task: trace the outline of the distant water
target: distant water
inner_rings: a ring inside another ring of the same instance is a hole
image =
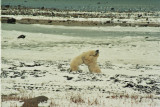
[[[24,36],[25,34],[25,32],[32,33],[39,33],[46,34],[61,35],[65,36],[80,37],[98,38],[103,38],[114,37],[118,37],[133,36],[131,37],[136,36],[142,36],[155,37],[159,37],[160,33],[160,32],[148,32],[147,29],[145,33],[144,31],[140,32],[141,31],[136,32],[131,30],[132,31],[100,31],[96,30],[80,29],[67,29],[67,27],[57,28],[42,27],[28,24],[29,25],[25,24],[4,24],[3,22],[2,26],[2,30],[6,30],[10,31],[14,30],[15,31],[19,31],[24,32]]]
[[[68,10],[66,9],[72,10],[76,10],[93,11],[110,11],[112,7],[112,11],[129,11],[127,10],[136,11],[160,11],[160,0],[2,0],[1,4],[4,5],[8,5],[17,6],[19,5],[27,7],[42,8],[40,7],[51,8],[61,9]]]

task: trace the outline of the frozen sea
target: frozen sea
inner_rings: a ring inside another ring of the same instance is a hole
[[[113,10],[120,11],[130,10],[135,11],[159,11],[160,9],[160,1],[158,0],[2,0],[2,5],[8,5],[17,6],[19,5],[27,7],[40,7],[51,8],[64,9],[75,10],[92,11],[110,11],[112,7],[113,8],[115,9]]]
[[[133,27],[118,27],[120,26],[114,27],[71,27],[57,26],[47,25],[49,26],[43,25],[40,26],[35,24],[36,25],[18,24],[2,24],[2,30],[17,31],[35,33],[49,34],[58,35],[68,36],[75,37],[83,37],[96,38],[100,38],[117,37],[122,37],[129,36],[134,37],[138,36],[151,37],[159,37],[160,33],[159,28],[141,27],[143,28]]]

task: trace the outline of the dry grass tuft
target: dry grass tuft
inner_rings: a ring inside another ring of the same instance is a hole
[[[114,94],[110,96],[105,97],[111,99],[129,99],[133,100],[137,102],[137,101],[140,102],[143,100],[141,99],[149,99],[153,100],[154,98],[154,96],[149,94],[144,96],[139,95],[135,94],[131,95],[125,94]]]
[[[84,99],[82,98],[80,94],[76,95],[78,96],[72,96],[70,97],[70,101],[74,103],[79,103],[77,104],[81,103],[85,103]]]
[[[18,107],[16,103],[14,102],[12,103],[10,103],[10,107]]]
[[[88,105],[96,105],[100,104],[97,98],[95,98],[95,99],[91,101],[92,100],[88,99]]]
[[[51,100],[49,107],[59,107],[57,106],[61,107],[57,104],[56,104],[53,98],[49,99]]]
[[[99,105],[100,103],[98,100],[98,98],[92,98],[88,97],[88,102],[86,97],[82,97],[82,95],[78,94],[77,95],[71,96],[70,97],[70,102],[72,102],[76,104],[83,104],[81,103],[88,105],[88,106]]]
[[[81,106],[92,107],[94,106],[99,107],[108,107],[115,106],[113,105],[119,103],[121,107],[126,105],[133,106],[137,105],[140,106],[147,102],[147,105],[149,105],[153,106],[157,104],[153,101],[155,101],[157,97],[151,94],[144,94],[146,95],[133,93],[132,94],[124,93],[114,93],[105,95],[103,94],[99,94],[92,96],[89,95],[91,94],[81,93],[70,93],[65,95],[60,96],[59,95],[57,100],[57,97],[51,98],[49,100],[49,103],[46,103],[48,107],[63,107],[68,106],[66,107],[79,106],[77,107]],[[23,106],[21,107],[38,107],[38,104],[41,102],[45,102],[49,99],[48,98],[44,96],[35,97],[31,98],[28,98],[31,96],[20,97],[17,95],[2,95],[2,102],[7,101],[20,101],[24,102]],[[17,104],[14,102],[10,102],[10,107],[17,107]]]
[[[31,97],[26,96],[20,97],[22,96],[12,95],[3,95],[1,96],[1,100],[2,102],[7,101],[25,101],[29,99]]]

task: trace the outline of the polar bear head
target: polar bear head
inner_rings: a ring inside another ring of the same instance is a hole
[[[85,64],[88,65],[92,64],[97,62],[97,59],[99,55],[99,50],[89,50],[91,51],[84,52],[83,55],[82,59]]]

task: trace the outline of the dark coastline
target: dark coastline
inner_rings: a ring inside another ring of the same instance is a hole
[[[136,27],[134,26],[147,27],[160,27],[160,23],[152,22],[154,21],[149,21],[149,18],[159,18],[160,16],[158,11],[158,13],[154,12],[134,12],[130,11],[126,12],[118,12],[114,11],[106,12],[89,12],[81,11],[83,12],[77,11],[67,11],[69,10],[64,11],[60,10],[45,8],[36,9],[34,8],[12,7],[3,7],[1,13],[2,14],[1,21],[3,23],[10,23],[15,24],[13,23],[28,24],[36,24],[55,25],[74,26],[129,26]],[[110,19],[110,20],[103,22],[102,22],[98,20],[76,20],[72,20],[73,17],[75,19],[82,18],[86,19],[91,18],[98,18],[96,19],[103,18]],[[14,17],[10,17],[10,15],[15,16],[23,15],[22,16],[24,17],[20,19],[15,19]],[[123,21],[123,19],[131,19],[131,18],[135,20],[135,22]],[[41,19],[37,18],[40,16],[48,17],[51,19]],[[63,18],[66,20],[58,20],[54,18],[57,17]],[[143,20],[141,19],[146,20],[141,22],[136,22],[136,20]],[[116,22],[114,21],[115,19],[119,21]],[[29,18],[27,17],[30,16]]]
[[[26,18],[19,20],[17,20],[13,18],[6,17],[2,17],[1,22],[4,23],[9,23],[13,24],[17,23],[22,24],[37,24],[52,25],[57,25],[72,26],[129,26],[133,27],[137,26],[142,27],[160,27],[160,24],[144,23],[109,23],[105,22],[107,23],[103,23],[96,21],[76,21],[70,20],[64,21],[56,20],[52,21],[54,20],[46,20],[34,19],[30,19]],[[14,21],[8,21],[10,20],[16,20]]]

